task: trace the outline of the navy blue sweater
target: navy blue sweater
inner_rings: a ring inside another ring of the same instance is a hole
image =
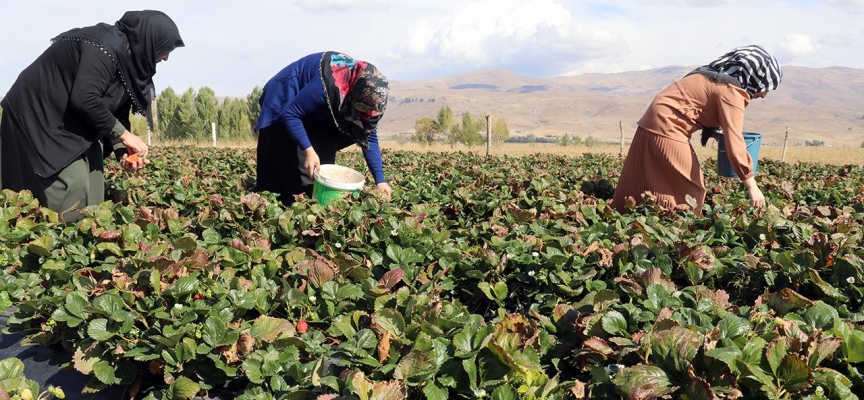
[[[284,68],[266,84],[260,100],[261,112],[255,128],[259,130],[279,122],[283,123],[291,138],[303,151],[312,145],[303,123],[312,124],[320,124],[329,120],[335,127],[335,122],[328,107],[326,94],[319,70],[320,62],[323,53],[316,53],[302,58]],[[384,175],[381,153],[376,130],[368,138],[369,148],[363,151],[364,157],[376,183],[386,182]],[[313,132],[313,134],[329,134],[325,132]]]

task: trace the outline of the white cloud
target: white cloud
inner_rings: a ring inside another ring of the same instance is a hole
[[[482,0],[466,4],[452,14],[437,21],[421,20],[413,25],[406,36],[394,47],[392,58],[401,58],[411,63],[461,69],[504,68],[519,73],[536,76],[543,76],[563,73],[579,62],[620,52],[626,48],[623,38],[614,32],[598,29],[585,28],[572,19],[571,14],[562,4],[552,0]]]
[[[862,41],[862,38],[849,35],[845,34],[827,34],[819,40],[820,45],[836,47],[844,47],[856,45]]]
[[[741,0],[686,0],[683,2],[691,6],[702,7],[714,7],[737,3]]]
[[[781,50],[781,57],[791,60],[807,57],[816,52],[819,46],[808,35],[798,34],[787,34],[784,39],[780,42],[779,46]]]
[[[384,10],[388,8],[393,4],[393,0],[297,0],[295,5],[306,11],[343,11],[360,10],[371,11]]]
[[[864,0],[826,0],[826,2],[832,5],[838,6],[848,11],[855,13],[864,12]]]
[[[739,3],[742,0],[643,0],[645,4],[656,4],[667,5],[667,4],[682,5],[680,4],[698,7],[717,7],[726,5]]]

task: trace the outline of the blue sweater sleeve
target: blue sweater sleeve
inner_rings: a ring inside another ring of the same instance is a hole
[[[327,107],[326,98],[321,84],[316,84],[314,81],[307,84],[285,105],[280,116],[283,123],[289,135],[298,145],[303,151],[312,146],[302,121],[303,118],[314,113],[319,110]]]
[[[377,136],[377,131],[374,131],[367,139],[369,146],[368,150],[363,150],[363,154],[370,171],[373,175],[376,184],[386,182],[383,169],[383,162],[380,148]]]

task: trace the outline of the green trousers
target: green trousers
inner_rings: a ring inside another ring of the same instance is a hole
[[[43,178],[44,191],[47,203],[47,207],[60,213],[62,219],[69,223],[75,223],[84,217],[78,210],[87,206],[101,204],[104,200],[105,186],[103,168],[103,152],[101,142],[96,141],[85,154],[54,176],[47,178]]]
[[[4,110],[0,124],[0,188],[16,191],[29,190],[39,200],[41,205],[58,212],[65,221],[74,223],[81,219],[80,209],[90,205],[95,205],[104,201],[103,148],[103,141],[96,141],[77,159],[55,175],[45,178],[37,175],[31,165],[28,155],[29,148],[20,140],[26,135],[14,124],[11,111]],[[122,148],[122,143],[113,147]]]

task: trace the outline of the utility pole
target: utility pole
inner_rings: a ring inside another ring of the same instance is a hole
[[[781,162],[785,162],[786,155],[788,142],[789,138],[789,128],[790,127],[786,126],[785,133],[783,149],[781,158]]]
[[[147,143],[149,147],[151,145],[151,141],[152,131],[154,131],[159,121],[158,117],[158,113],[157,98],[155,93],[155,89],[151,89],[151,99],[152,97],[151,106],[151,112],[152,118],[148,126],[147,139]]]
[[[217,143],[216,122],[211,122],[212,132],[212,144],[214,148],[216,147]]]
[[[624,138],[623,125],[623,121],[619,120],[619,124],[620,144],[619,157],[622,158],[624,157]]]
[[[490,154],[492,136],[491,131],[491,115],[488,114],[485,116],[487,125],[486,140],[486,157],[488,158]]]

